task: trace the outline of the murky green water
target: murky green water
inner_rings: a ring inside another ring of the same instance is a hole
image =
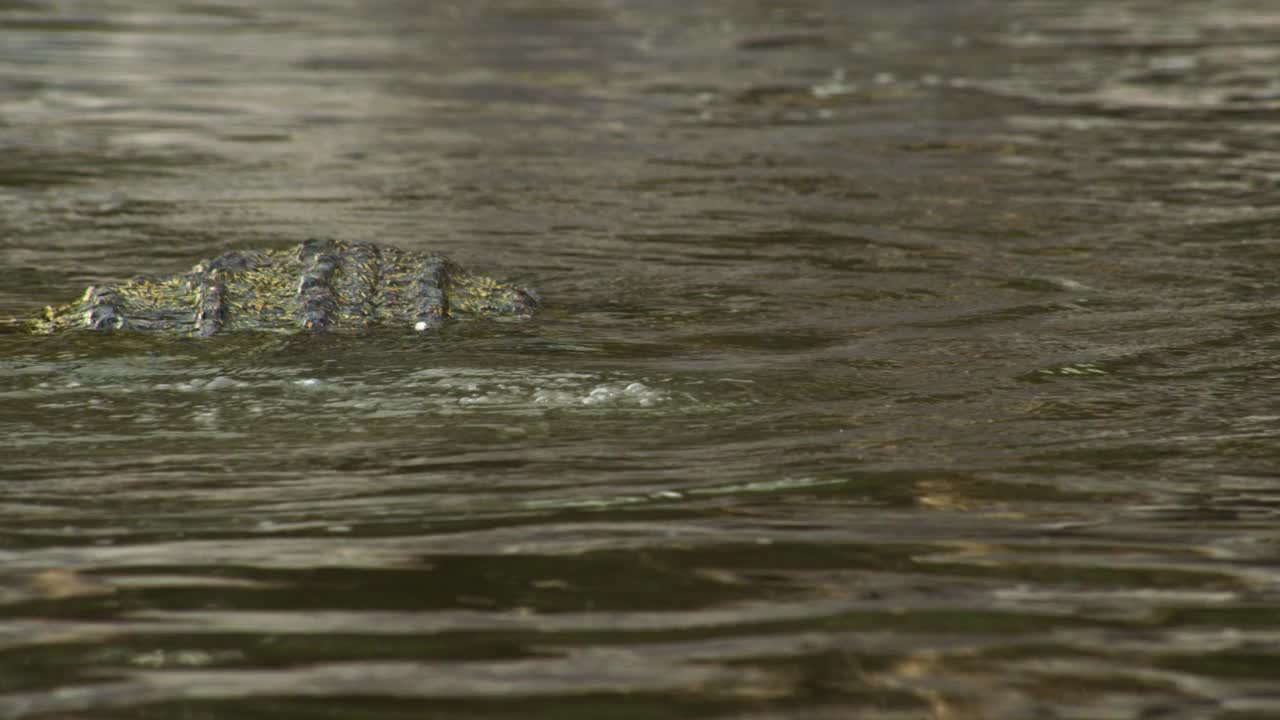
[[[0,2],[0,316],[20,316],[74,296],[91,282],[182,270],[221,251],[331,236],[448,252],[473,268],[538,287],[548,307],[528,323],[453,323],[434,336],[386,331],[367,337],[228,336],[199,341],[125,335],[0,336],[0,718],[1280,718],[1280,365],[1279,361],[1280,9],[1265,0],[751,1],[213,2]]]

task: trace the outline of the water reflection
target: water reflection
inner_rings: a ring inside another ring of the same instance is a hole
[[[567,2],[167,4],[121,0],[85,8],[39,2],[0,2],[0,315],[25,315],[99,281],[180,270],[221,251],[332,235],[439,251],[542,290],[548,307],[530,323],[456,323],[429,337],[386,334],[321,338],[245,335],[199,341],[120,335],[0,336],[0,424],[7,446],[0,487],[0,717],[276,716],[598,717],[1220,717],[1274,714],[1276,637],[1274,352],[1271,260],[1276,14],[1253,3],[1015,2],[1000,4]]]

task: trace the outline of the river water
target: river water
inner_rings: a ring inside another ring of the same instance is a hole
[[[427,335],[388,330],[361,336],[230,335],[201,340],[122,334],[0,335],[0,718],[1219,718],[1280,717],[1280,304],[1280,208],[1280,9],[1267,0],[713,0],[324,1],[0,0],[0,317],[20,317],[77,296],[87,284],[180,271],[231,248],[284,247],[310,237],[334,237],[446,252],[472,268],[539,288],[547,307],[527,322],[457,322]]]

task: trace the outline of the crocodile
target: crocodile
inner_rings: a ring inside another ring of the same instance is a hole
[[[90,286],[76,302],[46,308],[42,316],[27,323],[33,333],[50,334],[72,329],[153,331],[192,336],[241,331],[287,331],[320,332],[365,329],[376,325],[428,330],[453,317],[528,316],[540,305],[535,292],[468,271],[444,255],[420,253],[372,243],[313,239],[289,249],[232,251],[199,263],[189,272],[160,278],[141,276],[124,282]]]

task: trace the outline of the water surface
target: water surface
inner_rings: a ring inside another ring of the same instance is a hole
[[[1256,718],[1280,715],[1280,575],[1275,568],[1280,489],[1276,183],[1280,178],[1280,13],[1265,2],[1146,2],[1139,0],[631,2],[600,0],[441,2],[56,2],[0,1],[0,317],[27,316],[99,282],[182,270],[222,251],[336,237],[447,252],[471,268],[538,287],[547,307],[529,322],[456,322],[429,336],[387,328],[367,336],[234,335],[202,340],[129,335],[0,336],[0,718],[600,718]]]

